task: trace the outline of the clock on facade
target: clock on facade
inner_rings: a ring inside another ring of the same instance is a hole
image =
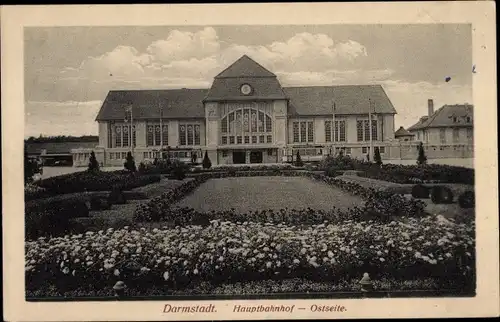
[[[242,94],[247,95],[251,94],[252,90],[252,87],[248,84],[243,84],[240,89],[242,93]]]

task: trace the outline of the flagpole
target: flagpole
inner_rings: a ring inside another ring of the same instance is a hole
[[[372,134],[373,130],[372,119],[372,114],[371,99],[369,99],[369,131],[370,149],[369,153],[370,159],[370,163],[373,159],[373,141]]]
[[[335,140],[336,136],[335,129],[335,102],[334,100],[332,107],[332,124],[331,128],[332,132],[332,156],[335,156]]]

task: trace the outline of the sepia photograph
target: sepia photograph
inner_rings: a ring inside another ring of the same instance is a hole
[[[474,26],[470,23],[436,23],[177,24],[28,26],[22,28],[24,203],[24,263],[24,300],[29,303],[158,301],[158,313],[207,314],[217,312],[216,300],[334,300],[327,304],[292,305],[255,302],[231,306],[230,313],[291,313],[302,310],[340,315],[349,309],[337,300],[408,298],[475,298],[478,293],[478,250],[476,237],[477,139],[478,131],[477,110],[488,108],[474,99],[473,78],[486,67],[473,59]]]

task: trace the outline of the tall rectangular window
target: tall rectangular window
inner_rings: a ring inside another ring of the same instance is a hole
[[[194,145],[200,145],[201,136],[200,135],[200,125],[195,125],[194,128],[195,132],[194,133]]]
[[[227,133],[228,131],[228,118],[224,118],[221,122],[221,133]]]
[[[194,131],[193,126],[189,124],[188,126],[187,124],[187,145],[193,145],[194,141]]]
[[[272,130],[272,122],[271,117],[270,117],[266,115],[265,116],[266,120],[265,122],[266,132],[271,132]]]
[[[313,122],[307,122],[307,142],[314,142],[314,126]]]
[[[299,135],[299,123],[297,122],[293,122],[293,142],[296,143],[300,142]]]
[[[377,120],[372,120],[372,140],[376,141],[377,139],[378,141],[378,133]],[[369,141],[369,136],[368,139]]]
[[[164,146],[168,146],[169,142],[168,144],[168,125],[162,125],[162,141],[164,142],[162,142]]]
[[[454,128],[453,131],[453,139],[454,143],[460,142],[459,141],[459,128]]]
[[[304,122],[300,122],[300,142],[306,142],[306,123]]]
[[[439,130],[440,138],[440,142],[442,143],[446,143],[446,136],[445,129],[441,129]]]
[[[122,146],[124,147],[128,147],[129,145],[129,134],[130,136],[129,130],[129,126],[123,126],[122,129]]]
[[[346,140],[346,130],[345,121],[339,121],[339,136],[338,134],[339,139],[338,140],[342,142],[345,142]]]
[[[155,125],[154,128],[154,144],[155,146],[159,146],[160,145],[161,135],[161,129],[160,125]]]
[[[259,123],[258,130],[260,132],[264,132],[264,125],[265,119],[264,114],[263,112],[259,112],[259,120],[258,125]]]
[[[122,145],[122,127],[120,126],[115,126],[115,147],[121,147]]]
[[[107,132],[108,138],[108,148],[111,148],[112,146],[112,127],[111,123],[108,123],[108,128],[107,126],[108,134]]]
[[[369,124],[369,120],[365,120],[364,123],[364,139],[362,140],[366,141],[369,140],[370,134]]]
[[[331,125],[332,121],[325,121],[325,141],[327,142],[331,142],[332,140],[332,132]]]
[[[154,146],[154,126],[152,125],[148,125],[147,128],[147,135],[146,140],[147,146]]]
[[[361,142],[361,140],[362,142],[364,137],[363,134],[363,121],[359,120],[357,122],[357,141]]]
[[[179,125],[179,144],[182,145],[186,145],[186,126],[184,124],[180,124],[182,125]]]

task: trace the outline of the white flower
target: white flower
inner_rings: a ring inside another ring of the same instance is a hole
[[[333,256],[334,255],[332,251],[328,251],[328,257],[332,258]]]
[[[120,271],[117,269],[114,270],[114,275],[117,276],[119,276],[120,275]]]
[[[295,264],[299,264],[300,262],[300,260],[298,259],[294,259],[293,262]]]
[[[382,262],[386,261],[385,260],[385,259],[381,257],[379,260]]]
[[[169,272],[167,271],[165,271],[163,275],[163,278],[167,281],[169,278]]]

